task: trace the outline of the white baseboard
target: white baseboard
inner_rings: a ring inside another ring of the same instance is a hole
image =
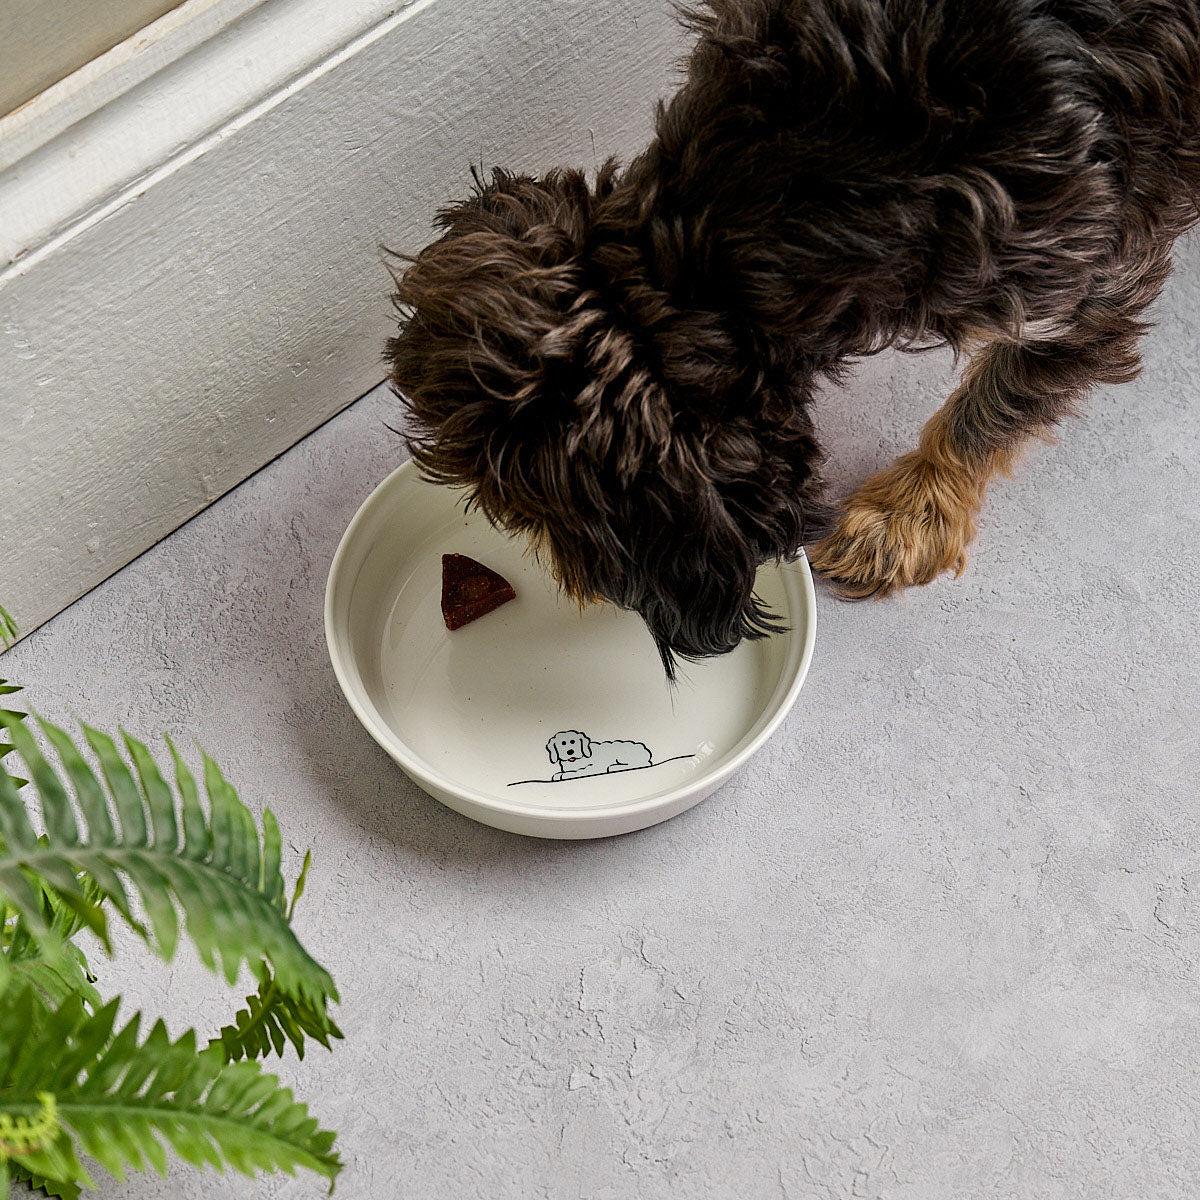
[[[118,99],[154,75],[163,74],[175,62],[234,23],[254,7],[269,0],[186,0],[7,114],[0,118],[0,171],[4,171],[86,118],[99,114]]]
[[[212,37],[155,44],[162,66],[145,75],[107,72],[98,110],[76,116],[83,84],[63,80],[72,111],[44,101],[41,120],[20,126],[21,145],[0,143],[0,254],[0,597],[27,633],[308,432],[382,377],[381,350],[389,329],[388,280],[378,247],[417,248],[427,239],[433,210],[464,192],[471,160],[532,169],[633,153],[648,134],[654,99],[669,91],[680,40],[665,0],[416,0],[407,4],[369,0],[242,0],[238,20],[217,21],[210,0],[195,0],[216,24]]]

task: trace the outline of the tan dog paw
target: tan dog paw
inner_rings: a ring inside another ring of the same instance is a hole
[[[960,575],[967,564],[966,548],[976,533],[975,518],[983,498],[980,483],[933,465],[918,452],[900,458],[893,466],[871,477],[848,498],[836,530],[810,550],[808,557],[813,570],[827,579],[839,595],[849,599],[882,597],[908,586],[925,584],[949,569]]]

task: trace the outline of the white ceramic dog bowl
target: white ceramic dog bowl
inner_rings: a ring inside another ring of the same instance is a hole
[[[584,610],[560,596],[553,582],[522,544],[499,533],[479,514],[466,515],[461,493],[424,482],[409,463],[383,481],[352,519],[334,558],[326,592],[325,619],[329,652],[340,685],[365,728],[423,790],[462,814],[498,828],[539,837],[589,838],[630,832],[679,814],[716,790],[760,748],[796,700],[813,652],[815,601],[806,561],[759,571],[758,593],[789,625],[790,632],[740,646],[732,655],[681,666],[678,686],[668,687],[654,643],[639,617],[602,604]],[[510,579],[518,598],[454,633],[447,631],[440,612],[441,554],[466,553]]]

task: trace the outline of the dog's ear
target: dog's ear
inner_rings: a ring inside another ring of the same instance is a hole
[[[584,757],[592,757],[592,743],[586,734],[577,731],[581,741],[581,750]]]
[[[560,763],[555,744],[557,734],[549,739],[546,746],[547,752],[552,763]]]
[[[412,416],[407,438],[413,457],[429,479],[470,489],[473,501],[493,520],[515,531],[535,533],[549,503],[537,464],[569,435],[570,395],[552,379],[587,351],[589,330],[604,322],[602,312],[581,286],[581,255],[593,223],[596,194],[611,191],[616,166],[605,165],[593,191],[579,170],[552,171],[541,180],[498,170],[486,184],[476,175],[476,192],[467,199],[440,212],[436,223],[445,232],[393,276],[400,327],[387,346],[392,381]]]

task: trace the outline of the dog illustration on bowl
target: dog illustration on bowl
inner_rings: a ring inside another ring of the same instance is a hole
[[[644,743],[632,741],[594,741],[579,730],[564,730],[553,735],[547,742],[546,749],[550,760],[559,767],[552,780],[604,774],[648,767],[652,765],[652,753]]]
[[[589,777],[605,776],[662,767],[666,764],[696,758],[696,754],[684,754],[656,761],[649,747],[640,742],[623,740],[605,741],[594,739],[580,730],[566,729],[554,734],[547,742],[545,749],[550,761],[558,769],[547,778],[533,778],[514,781],[507,786],[513,787],[531,784],[549,784]]]

